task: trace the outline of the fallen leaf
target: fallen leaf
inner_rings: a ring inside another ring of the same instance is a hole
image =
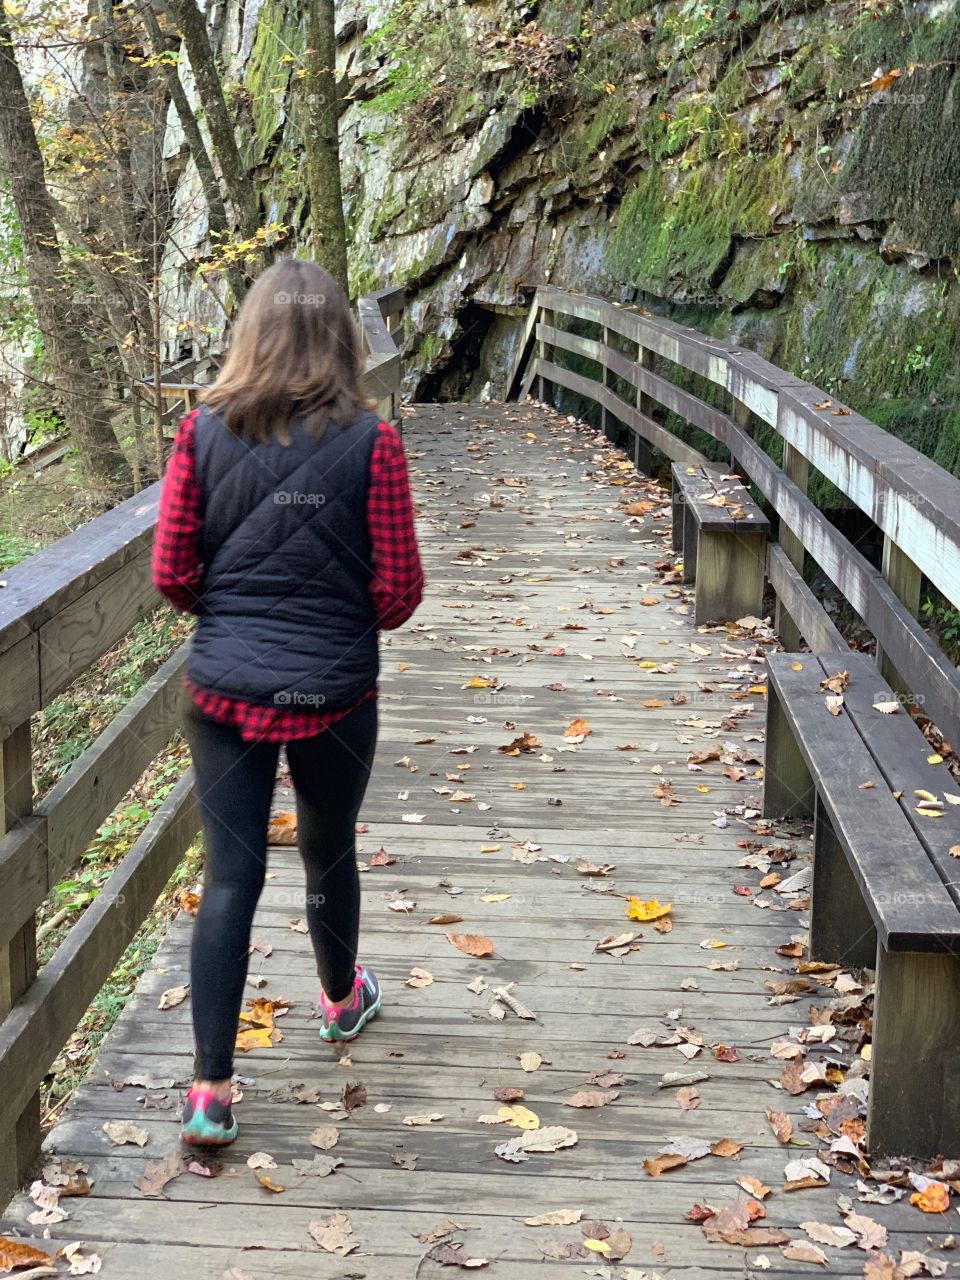
[[[427,970],[417,967],[413,967],[410,972],[410,976],[406,981],[405,985],[412,988],[418,989],[427,987],[433,984],[434,980],[433,976]]]
[[[402,1124],[413,1127],[418,1126],[424,1126],[441,1121],[445,1118],[442,1113],[431,1113],[427,1114],[409,1115],[403,1118]]]
[[[828,1266],[828,1259],[821,1249],[815,1245],[802,1241],[794,1241],[782,1247],[781,1251],[784,1258],[793,1261],[818,1264],[824,1266]]]
[[[352,1227],[346,1215],[337,1211],[328,1218],[321,1220],[312,1220],[308,1225],[308,1232],[317,1244],[323,1249],[342,1257],[346,1257],[359,1246],[359,1242],[352,1238]]]
[[[950,1202],[949,1192],[945,1184],[932,1180],[922,1191],[912,1193],[909,1198],[909,1203],[920,1209],[923,1213],[944,1213],[948,1211]]]
[[[257,1182],[267,1190],[273,1193],[279,1194],[285,1191],[284,1187],[274,1183],[268,1174],[264,1173],[257,1173],[256,1178]]]
[[[578,1137],[575,1131],[559,1126],[550,1126],[545,1128],[522,1133],[495,1148],[495,1153],[501,1158],[511,1162],[519,1162],[527,1159],[530,1153],[542,1153],[553,1152],[576,1144]]]
[[[434,925],[445,925],[462,922],[463,918],[461,915],[449,912],[440,914],[431,918],[428,923]]]
[[[737,1154],[743,1149],[743,1145],[730,1138],[723,1138],[713,1144],[710,1148],[712,1154],[719,1157],[728,1158]]]
[[[447,940],[454,946],[463,953],[478,958],[488,957],[494,955],[494,946],[491,940],[483,935],[473,934],[456,934],[446,933]]]
[[[189,990],[189,984],[186,984],[165,990],[161,995],[158,1007],[162,1010],[166,1010],[177,1006],[185,1000]]]
[[[278,1167],[277,1163],[273,1156],[268,1153],[262,1152],[256,1152],[249,1156],[246,1163],[248,1167],[252,1170],[274,1169]]]
[[[593,1091],[578,1091],[568,1099],[565,1105],[578,1108],[599,1108],[613,1102],[620,1096],[618,1091],[607,1092],[600,1090]]]
[[[680,1154],[663,1154],[653,1158],[648,1158],[643,1161],[644,1170],[652,1177],[657,1177],[669,1170],[685,1166],[688,1162],[687,1157]]]
[[[442,1244],[429,1255],[434,1261],[442,1265],[456,1266],[462,1269],[479,1269],[489,1265],[488,1259],[468,1255],[463,1249],[456,1247],[452,1244]]]
[[[656,899],[644,901],[637,897],[630,896],[628,900],[626,911],[628,918],[641,922],[649,922],[668,915],[672,908],[672,904],[662,904]]]
[[[587,720],[580,718],[574,718],[563,734],[564,741],[570,741],[577,742],[581,741],[592,732]]]
[[[268,845],[295,845],[297,841],[297,818],[295,812],[287,811],[275,814],[268,827],[267,840]]]
[[[121,1120],[111,1120],[104,1123],[102,1127],[107,1136],[114,1145],[132,1144],[141,1147],[145,1146],[149,1138],[149,1131],[129,1121]]]
[[[529,1226],[549,1226],[572,1225],[578,1223],[582,1217],[582,1211],[561,1209],[525,1219],[525,1224]]]
[[[74,1276],[92,1274],[96,1274],[101,1271],[102,1261],[98,1254],[92,1253],[86,1254],[82,1252],[84,1246],[83,1242],[77,1241],[66,1245],[59,1249],[56,1256],[65,1258],[69,1263],[69,1274]]]
[[[382,846],[371,857],[369,863],[370,867],[389,866],[395,865],[396,860]]]
[[[163,1190],[168,1183],[183,1173],[185,1167],[183,1159],[179,1152],[174,1152],[161,1161],[148,1162],[142,1176],[134,1181],[134,1185],[146,1198],[163,1198]]]
[[[333,1148],[339,1142],[340,1132],[336,1127],[331,1125],[326,1125],[316,1128],[309,1136],[308,1141],[316,1148],[323,1151]]]
[[[533,1112],[521,1105],[502,1106],[497,1113],[499,1119],[515,1127],[525,1131],[538,1129],[540,1125],[539,1117]]]
[[[519,1055],[519,1061],[523,1071],[529,1073],[536,1071],[541,1066],[543,1059],[540,1054],[534,1051],[526,1051]]]
[[[793,1130],[791,1118],[783,1112],[766,1108],[765,1113],[769,1122],[778,1141],[785,1145],[789,1144]]]
[[[37,1265],[49,1265],[52,1261],[51,1255],[18,1241],[0,1237],[0,1273],[6,1273],[23,1267]]]

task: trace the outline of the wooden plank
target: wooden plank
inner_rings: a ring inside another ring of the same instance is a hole
[[[792,655],[772,654],[766,659],[771,680],[833,829],[846,850],[854,878],[876,924],[880,943],[889,950],[949,951],[960,944],[960,913],[890,792],[876,785],[877,764],[864,748],[849,714],[831,715],[817,686],[827,671],[814,657],[804,660],[801,672],[792,671]],[[871,782],[875,785],[865,789],[861,784]]]
[[[790,621],[795,624],[799,636],[805,640],[812,651],[819,653],[831,652],[848,653],[849,647],[825,610],[789,559],[782,545],[768,541],[766,552],[767,558],[766,575],[777,596],[778,606],[782,604]],[[776,629],[784,644],[783,627],[785,619],[781,617]],[[791,647],[785,643],[785,647],[789,652]]]
[[[23,1109],[82,1014],[114,966],[165,885],[199,826],[191,773],[178,782],[145,829],[52,958],[22,996],[0,1026],[0,1130],[6,1130]]]
[[[153,587],[150,574],[150,550],[145,548],[136,558],[128,560],[112,574],[101,578],[91,590],[65,606],[39,628],[41,705],[45,706],[124,636],[136,622],[157,608],[159,599]]]
[[[811,901],[810,940],[810,956],[812,960],[863,968],[875,968],[877,953],[876,929],[848,862],[846,852],[833,829],[828,813],[818,795],[815,807],[815,844]]]
[[[920,568],[898,547],[889,534],[884,534],[882,561],[882,574],[898,598],[912,617],[916,618],[919,614],[922,576]],[[902,691],[906,689],[895,668],[884,653],[882,646],[878,646],[877,657],[878,666],[888,683],[895,682],[895,687]]]
[[[783,446],[783,471],[788,478],[805,496],[808,492],[809,472],[809,461],[786,441]],[[788,611],[784,614],[782,597],[778,594],[775,624],[785,651],[797,651],[800,647],[799,641],[802,634],[796,621]],[[784,526],[779,533],[780,544],[799,578],[803,582],[805,562],[805,549],[802,541],[791,528]]]
[[[0,655],[0,740],[4,739],[40,708],[39,640],[34,633],[25,636]]]

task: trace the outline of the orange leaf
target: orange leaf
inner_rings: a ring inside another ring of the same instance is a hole
[[[491,940],[483,935],[471,934],[456,934],[446,933],[447,940],[459,950],[465,954],[480,958],[492,956],[494,952],[494,946]]]
[[[297,821],[295,812],[278,812],[273,818],[268,827],[267,840],[268,844],[277,845],[295,845],[297,841]]]
[[[645,708],[652,709],[661,708],[664,706],[663,702],[657,699],[644,700],[642,704]]]
[[[631,895],[628,902],[627,909],[628,918],[641,922],[647,922],[659,919],[661,917],[668,915],[672,908],[672,904],[662,904],[656,899],[645,901]]]
[[[51,1261],[50,1255],[20,1242],[0,1237],[0,1272],[6,1273],[15,1269],[29,1265],[48,1265]]]
[[[944,1213],[949,1209],[950,1199],[948,1190],[942,1183],[932,1182],[921,1192],[914,1192],[909,1198],[909,1202],[926,1213]]]
[[[564,737],[586,736],[590,734],[591,730],[587,721],[581,718],[575,718],[564,732]]]
[[[267,1173],[257,1173],[256,1177],[259,1184],[269,1191],[278,1194],[283,1193],[286,1189],[282,1186],[274,1183]]]

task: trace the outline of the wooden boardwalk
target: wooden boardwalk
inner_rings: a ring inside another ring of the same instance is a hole
[[[391,863],[365,868],[362,951],[386,990],[383,1014],[343,1057],[318,1041],[312,1015],[316,992],[308,939],[290,925],[304,914],[296,850],[277,847],[254,930],[251,997],[290,1001],[278,1044],[239,1056],[241,1134],[215,1179],[184,1170],[155,1198],[135,1188],[147,1165],[177,1156],[179,1105],[193,1065],[189,1001],[160,1010],[160,993],[188,981],[189,919],[181,914],[46,1148],[52,1160],[84,1162],[93,1192],[61,1201],[68,1218],[46,1228],[27,1222],[37,1205],[21,1194],[0,1226],[46,1249],[77,1239],[102,1259],[102,1275],[131,1280],[268,1280],[279,1276],[416,1280],[455,1273],[465,1257],[488,1260],[490,1276],[801,1276],[817,1268],[785,1257],[778,1243],[714,1243],[685,1214],[697,1203],[718,1209],[754,1198],[736,1179],[756,1179],[772,1188],[756,1227],[782,1229],[783,1239],[808,1241],[799,1223],[840,1224],[838,1194],[890,1232],[886,1250],[923,1249],[950,1226],[907,1205],[857,1203],[856,1177],[833,1167],[828,1186],[784,1192],[787,1163],[830,1153],[811,1116],[817,1088],[796,1096],[777,1086],[788,1060],[771,1054],[837,997],[836,973],[796,981],[796,962],[776,950],[804,932],[805,831],[756,829],[763,719],[762,635],[738,628],[696,631],[684,594],[656,564],[670,558],[668,497],[641,482],[605,442],[535,407],[454,405],[419,408],[404,432],[420,505],[429,598],[410,626],[384,639],[379,756],[363,813],[362,864],[383,847]],[[502,1088],[517,1089],[542,1126],[574,1130],[576,1144],[511,1163],[494,1151],[523,1131],[478,1120],[497,1112]],[[345,1214],[357,1247],[342,1257],[318,1247],[309,1226]],[[856,1078],[857,1040],[804,1045],[807,1063],[827,1062]],[[320,1156],[309,1135],[330,1124],[339,1131],[336,1171],[317,1177],[295,1164]],[[673,1141],[690,1154],[726,1138],[727,1146],[654,1177],[643,1166]],[[670,927],[627,920],[629,894],[671,905]],[[865,1249],[824,1246],[832,1274],[862,1275]],[[145,1146],[112,1144],[102,1127],[109,1120],[129,1120],[148,1134]],[[461,954],[446,933],[485,934],[495,951],[488,959]],[[771,868],[794,893],[759,888],[771,845],[793,860]],[[780,1145],[764,1109],[788,1112],[797,1143]],[[530,1225],[524,1220],[561,1209],[583,1218],[565,1225]],[[346,1085],[365,1087],[365,1104],[337,1112]],[[581,1091],[617,1096],[608,1106],[568,1106]],[[598,941],[632,932],[632,948],[599,954]],[[492,994],[503,987],[535,1016],[523,1019]],[[687,757],[720,747],[727,754],[692,771]],[[515,756],[498,750],[527,733],[539,743]],[[254,1172],[246,1162],[264,1152],[278,1167]],[[588,721],[587,737],[564,741],[574,720]],[[405,985],[415,966],[433,977],[428,986]],[[606,875],[581,875],[576,860],[611,868]],[[671,1072],[694,1079],[680,1099]],[[629,518],[623,503],[648,503],[645,513]],[[538,1069],[523,1070],[523,1055],[540,1055]],[[259,1184],[264,1171],[282,1193]],[[292,807],[281,785],[278,809]]]

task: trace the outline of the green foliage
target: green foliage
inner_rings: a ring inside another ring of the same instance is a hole
[[[39,549],[38,545],[29,539],[13,534],[0,531],[0,569],[8,569],[33,554]]]

